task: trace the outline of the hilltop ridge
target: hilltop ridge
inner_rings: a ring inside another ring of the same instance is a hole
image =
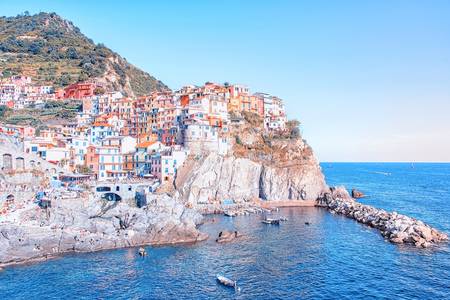
[[[129,96],[139,96],[155,91],[160,91],[169,89],[166,85],[154,77],[131,64],[124,58],[102,44],[95,44],[93,40],[87,37],[70,21],[64,19],[55,13],[48,13],[43,12],[33,15],[25,14],[14,17],[0,17],[0,70],[3,76],[20,75],[32,76],[38,84],[48,84],[57,87],[63,87],[73,83],[89,80],[97,80],[111,90],[118,90]]]

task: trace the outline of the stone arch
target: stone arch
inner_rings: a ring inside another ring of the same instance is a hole
[[[15,198],[13,194],[9,194],[6,198],[6,203],[11,204],[13,203]]]
[[[122,200],[121,196],[115,193],[111,192],[108,192],[102,195],[103,200],[104,199],[110,201],[120,201]]]
[[[34,160],[30,160],[29,163],[30,168],[34,168],[35,166],[35,161]]]
[[[50,170],[50,174],[55,175],[56,173],[56,168],[51,168]]]
[[[16,169],[25,169],[25,161],[23,157],[16,157],[15,162],[16,160]]]
[[[3,154],[3,166],[4,170],[11,170],[12,168],[12,155],[8,153],[4,153],[6,154]]]

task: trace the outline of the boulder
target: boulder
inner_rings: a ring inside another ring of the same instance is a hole
[[[238,231],[226,231],[226,230],[220,232],[217,239],[216,240],[217,243],[225,243],[230,242],[242,236]]]
[[[352,189],[351,193],[352,197],[353,198],[357,199],[361,198],[366,197],[366,195],[360,191],[356,189]]]

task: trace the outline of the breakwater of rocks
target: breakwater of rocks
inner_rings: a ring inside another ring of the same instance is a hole
[[[317,206],[324,207],[333,213],[339,214],[353,219],[359,222],[379,230],[384,237],[392,243],[401,244],[412,244],[418,247],[426,248],[441,242],[448,241],[447,235],[419,220],[394,212],[390,212],[367,205],[362,204],[354,200],[349,194],[345,188],[341,187],[330,188],[330,190],[317,200]]]

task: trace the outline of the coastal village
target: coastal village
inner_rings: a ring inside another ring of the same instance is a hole
[[[48,125],[43,130],[27,125],[0,124],[0,133],[14,138],[22,144],[24,153],[32,153],[62,169],[80,175],[73,178],[103,181],[142,178],[154,179],[161,183],[172,181],[188,155],[209,151],[214,151],[224,155],[229,151],[233,137],[229,133],[230,123],[239,122],[239,112],[249,112],[260,116],[267,131],[284,131],[287,120],[284,105],[282,99],[265,93],[251,93],[248,87],[241,85],[219,84],[208,82],[201,86],[188,85],[177,91],[154,92],[149,95],[131,98],[117,91],[106,91],[102,85],[94,81],[75,83],[64,88],[57,89],[51,86],[41,86],[33,84],[33,78],[26,76],[14,76],[0,80],[0,104],[14,110],[29,107],[38,107],[49,101],[82,101],[82,108],[78,113],[74,122],[67,121]],[[10,165],[3,163],[4,168]]]
[[[75,83],[63,89],[34,85],[32,78],[25,76],[2,78],[0,85],[0,100],[3,106],[13,111],[29,108],[45,109],[47,103],[80,102],[75,118],[67,118],[56,124],[50,123],[43,128],[29,125],[0,124],[1,200],[0,213],[3,237],[0,241],[0,267],[49,257],[68,252],[87,252],[108,249],[156,244],[167,244],[203,241],[209,237],[198,229],[203,220],[201,214],[223,214],[230,217],[253,213],[263,213],[266,226],[280,225],[280,221],[287,221],[286,217],[267,218],[272,211],[285,206],[318,206],[378,229],[385,238],[394,243],[406,243],[426,248],[448,239],[446,235],[418,220],[358,203],[342,188],[329,188],[310,147],[298,132],[298,122],[287,121],[283,100],[266,93],[253,93],[244,85],[207,83],[202,86],[186,86],[177,91],[164,90],[138,97],[128,97],[118,91],[110,91],[95,81]],[[242,236],[239,232],[221,231],[216,243],[230,242]]]

